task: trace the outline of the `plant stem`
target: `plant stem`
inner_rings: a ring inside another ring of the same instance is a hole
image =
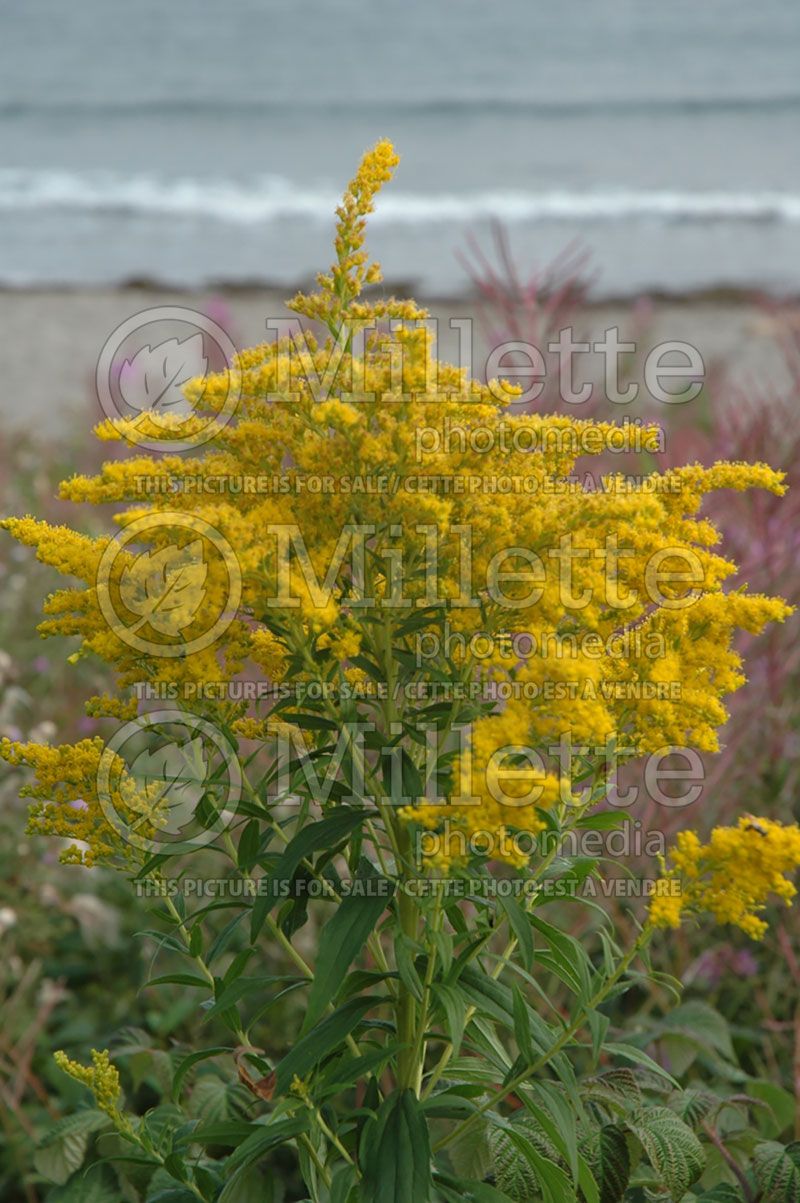
[[[651,930],[645,927],[635,943],[620,961],[613,974],[609,977],[580,1011],[577,1017],[564,1030],[549,1050],[511,1078],[508,1082],[477,1107],[474,1112],[438,1141],[433,1150],[435,1152],[444,1147],[468,1131],[481,1115],[511,1094],[529,1078],[536,1074],[572,1040],[584,1024],[586,1015],[597,1008],[604,1000],[648,942]]]
[[[451,1042],[446,1046],[432,1071],[422,1096],[426,1100],[434,1089],[448,1065],[453,1055],[453,1046]],[[498,980],[518,945],[516,936],[511,935],[490,976],[494,980]],[[558,853],[558,847],[554,846],[537,866],[530,879],[532,881],[538,880],[548,868]],[[477,1012],[477,1006],[471,1004],[465,1011],[464,1027],[465,1031]],[[530,912],[536,900],[536,894],[530,894],[526,900],[525,911]],[[570,830],[584,813],[584,808],[577,813],[574,820],[565,830]]]
[[[400,977],[397,983],[397,992],[395,1009],[397,1034],[403,1047],[398,1051],[397,1070],[397,1083],[399,1087],[418,1091],[418,1071],[416,1041],[417,1027],[417,1000]],[[401,933],[415,943],[418,933],[418,912],[415,899],[405,889],[406,874],[404,868],[398,866],[400,878],[397,900],[398,917]],[[396,832],[401,855],[405,856],[410,840],[408,831],[404,824],[399,824]]]

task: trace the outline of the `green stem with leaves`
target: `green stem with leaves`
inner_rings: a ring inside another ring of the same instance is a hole
[[[586,1022],[586,1017],[600,1006],[627,971],[648,942],[652,933],[650,928],[644,928],[635,943],[621,959],[614,971],[594,994],[580,1009],[575,1019],[563,1029],[562,1033],[551,1047],[531,1064],[527,1065],[477,1107],[474,1112],[439,1140],[433,1148],[435,1153],[459,1138],[472,1128],[481,1115],[505,1099],[548,1064],[578,1033]]]

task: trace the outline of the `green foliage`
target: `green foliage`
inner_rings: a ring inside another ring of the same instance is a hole
[[[674,1200],[680,1200],[689,1188],[701,1175],[705,1166],[705,1158],[702,1146],[692,1130],[669,1108],[651,1107],[641,1110],[628,1120],[628,1128],[639,1140],[650,1163]]]
[[[796,1142],[784,1147],[775,1142],[764,1142],[756,1147],[753,1160],[754,1176],[762,1193],[763,1203],[800,1203],[800,1142]]]
[[[624,1199],[631,1172],[631,1162],[629,1149],[624,1130],[616,1124],[605,1124],[593,1129],[583,1144],[582,1149],[593,1176],[598,1186],[600,1203],[619,1203]]]

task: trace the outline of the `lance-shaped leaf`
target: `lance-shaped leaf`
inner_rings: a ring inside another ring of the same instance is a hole
[[[318,956],[314,968],[314,979],[309,996],[303,1032],[308,1031],[335,997],[344,980],[350,965],[361,950],[387,905],[392,893],[391,882],[376,873],[368,861],[362,859],[356,881],[365,887],[364,892],[356,890],[340,902],[333,916],[324,927],[320,935]]]
[[[432,1189],[428,1130],[425,1117],[412,1090],[401,1089],[388,1096],[382,1104],[376,1118],[365,1129],[363,1147],[364,1180],[362,1186],[362,1203],[428,1203]]]

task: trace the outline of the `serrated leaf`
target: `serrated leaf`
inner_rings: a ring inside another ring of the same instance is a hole
[[[102,1112],[92,1109],[82,1110],[59,1121],[50,1129],[45,1140],[34,1152],[33,1159],[36,1170],[52,1182],[63,1185],[83,1164],[91,1134],[109,1126],[108,1117]]]
[[[720,1102],[720,1099],[709,1091],[697,1088],[689,1088],[670,1099],[670,1107],[694,1130],[699,1129],[703,1121]]]
[[[629,1151],[625,1134],[619,1126],[612,1124],[607,1124],[591,1132],[580,1145],[599,1188],[600,1196],[600,1203],[620,1203],[624,1198],[630,1177],[631,1168]]]
[[[630,1107],[631,1103],[638,1104],[642,1098],[639,1082],[633,1070],[622,1067],[612,1069],[585,1079],[580,1084],[581,1094],[588,1100],[602,1103],[608,1108],[618,1112],[626,1112]]]
[[[534,1163],[533,1150],[549,1160],[555,1166],[559,1159],[558,1153],[550,1140],[527,1115],[508,1124],[490,1129],[489,1138],[493,1173],[498,1186],[516,1203],[528,1203],[528,1200],[541,1194],[544,1188],[544,1183]]]
[[[800,1203],[800,1142],[794,1142],[786,1147],[777,1142],[769,1141],[756,1146],[753,1156],[753,1169],[758,1186],[763,1193],[761,1203]]]
[[[744,1197],[741,1191],[737,1188],[728,1184],[718,1184],[709,1190],[705,1191],[701,1194],[696,1196],[696,1203],[743,1203]]]
[[[106,1165],[92,1165],[85,1171],[81,1171],[73,1175],[66,1184],[48,1193],[47,1197],[48,1203],[120,1203],[120,1185],[112,1169]]]
[[[646,1107],[627,1119],[627,1126],[640,1142],[648,1159],[675,1201],[681,1199],[693,1182],[699,1178],[705,1167],[705,1155],[698,1139],[689,1127],[671,1110],[665,1107]]]

